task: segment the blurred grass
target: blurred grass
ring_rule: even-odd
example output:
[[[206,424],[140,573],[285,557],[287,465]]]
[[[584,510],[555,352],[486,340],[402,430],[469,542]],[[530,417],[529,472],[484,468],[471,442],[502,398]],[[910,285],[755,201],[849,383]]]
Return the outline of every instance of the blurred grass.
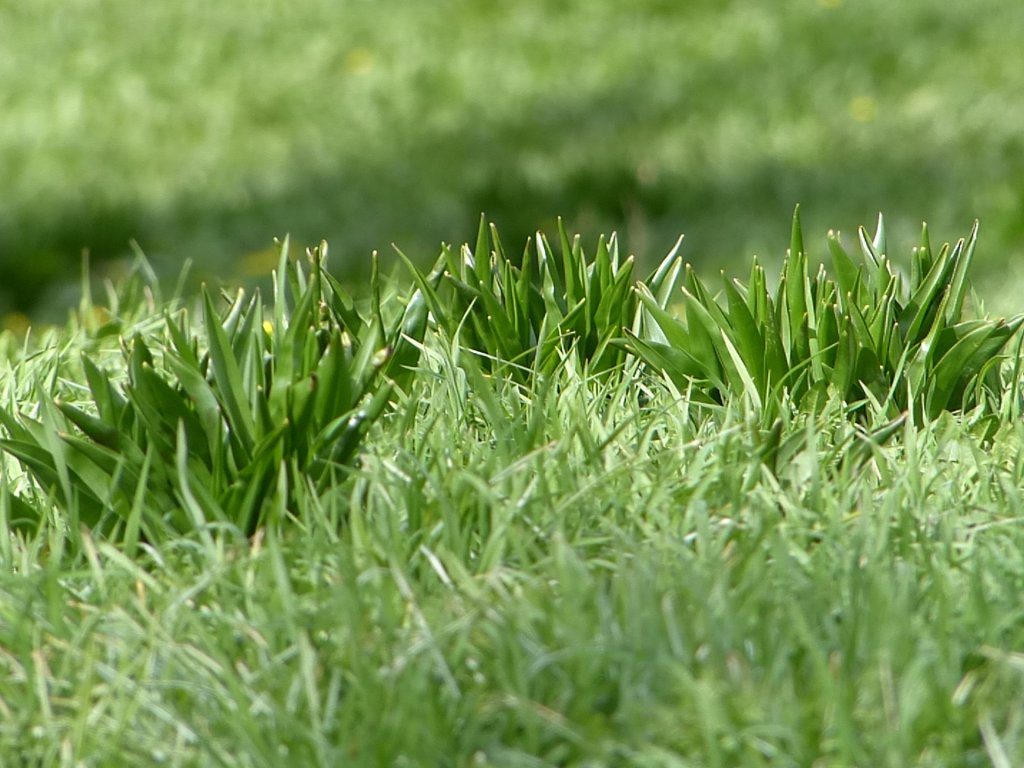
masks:
[[[134,3],[127,0],[0,0],[0,269],[0,313],[60,303],[61,289],[76,280],[83,247],[98,261],[126,254],[132,237],[169,276],[191,257],[200,276],[264,273],[271,238],[289,231],[299,243],[330,239],[334,269],[361,275],[371,249],[387,250],[391,241],[418,258],[434,256],[438,242],[471,238],[481,210],[498,222],[510,246],[562,214],[572,230],[620,232],[626,248],[651,261],[684,231],[687,258],[700,267],[782,256],[791,207],[801,201],[809,234],[871,222],[884,209],[895,244],[908,244],[924,218],[941,240],[963,231],[976,216],[983,220],[978,275],[998,275],[1024,251],[1024,135],[1023,6],[1010,0],[977,0],[969,4],[832,0],[790,0],[778,3],[645,0],[631,2],[441,0],[412,4],[389,0]]]

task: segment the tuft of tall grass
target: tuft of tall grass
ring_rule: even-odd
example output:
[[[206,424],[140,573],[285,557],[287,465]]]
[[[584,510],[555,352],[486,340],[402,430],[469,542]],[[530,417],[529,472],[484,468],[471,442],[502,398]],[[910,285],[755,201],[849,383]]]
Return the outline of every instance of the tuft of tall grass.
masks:
[[[643,333],[627,330],[627,347],[653,368],[710,402],[722,402],[734,396],[745,398],[770,424],[789,405],[815,412],[830,396],[840,398],[852,416],[869,410],[895,418],[907,411],[917,420],[935,418],[945,410],[969,411],[978,405],[995,406],[1001,390],[1000,369],[1005,347],[1024,321],[1024,315],[1002,318],[971,317],[964,307],[970,290],[967,274],[977,246],[977,222],[967,237],[933,252],[926,224],[909,263],[909,277],[889,259],[882,216],[872,239],[862,227],[858,232],[861,260],[851,257],[834,231],[827,238],[835,277],[830,276],[823,265],[811,272],[797,208],[793,218],[791,242],[775,292],[770,291],[764,268],[755,259],[747,282],[722,278],[722,288],[716,295],[688,266],[682,286],[682,318],[675,315],[642,283],[636,289],[647,315]]]
[[[599,239],[592,257],[585,252],[578,236],[570,239],[559,220],[556,251],[542,232],[528,242],[518,261],[507,254],[495,226],[482,217],[474,249],[464,244],[458,252],[445,246],[432,274],[443,273],[443,279],[433,290],[410,262],[405,259],[421,290],[428,296],[435,324],[460,341],[461,348],[482,360],[486,370],[512,376],[519,381],[550,372],[570,357],[581,373],[606,374],[621,368],[628,353],[615,343],[624,330],[639,322],[640,305],[632,289],[634,257],[621,258],[616,236]],[[644,283],[662,308],[670,300],[681,267],[677,244]]]
[[[46,497],[96,534],[135,542],[219,524],[250,534],[268,520],[291,515],[305,499],[329,494],[351,471],[370,426],[397,402],[395,427],[407,431],[417,425],[416,393],[430,376],[431,350],[442,340],[451,350],[449,374],[485,404],[492,424],[503,410],[490,392],[512,386],[526,402],[546,391],[554,375],[568,375],[586,388],[601,381],[620,402],[643,403],[647,396],[637,374],[644,368],[670,381],[687,410],[747,408],[739,426],[753,434],[758,458],[772,471],[784,466],[804,437],[791,423],[833,422],[836,412],[858,426],[835,439],[827,461],[860,464],[905,426],[934,420],[947,411],[970,412],[972,421],[989,437],[1000,425],[1000,416],[1019,408],[1019,359],[1004,387],[1003,352],[1024,321],[1024,314],[1003,320],[969,315],[967,274],[977,246],[977,225],[966,238],[933,252],[926,226],[905,275],[889,260],[883,219],[871,239],[861,227],[859,263],[828,233],[834,276],[809,267],[797,208],[792,223],[790,247],[775,291],[755,259],[747,282],[724,279],[717,295],[672,250],[648,278],[633,285],[633,259],[621,259],[616,238],[600,239],[592,257],[559,226],[557,254],[539,233],[516,262],[508,256],[495,227],[482,219],[475,248],[444,249],[428,274],[408,263],[413,283],[403,293],[381,279],[374,259],[367,301],[357,303],[325,267],[327,244],[308,252],[306,262],[289,258],[287,239],[282,243],[270,303],[258,294],[215,297],[203,289],[196,316],[174,303],[158,308],[143,269],[100,311],[86,294],[78,320],[90,339],[118,338],[119,349],[100,364],[85,347],[69,380],[55,368],[33,374],[32,398],[16,397],[0,407],[1,447],[36,483],[32,494],[6,494],[7,518],[30,526],[42,517]],[[119,297],[149,306],[147,326],[118,321]],[[544,417],[534,414],[522,434],[535,434]],[[602,442],[581,428],[576,437],[591,446]]]
[[[0,421],[7,434],[0,447],[20,462],[45,494],[98,534],[133,542],[169,531],[201,529],[209,523],[230,524],[250,534],[275,510],[283,514],[297,493],[324,488],[353,459],[368,428],[386,409],[396,380],[401,381],[426,325],[426,310],[418,293],[404,307],[382,306],[380,282],[375,271],[369,306],[364,312],[325,268],[326,244],[308,253],[308,265],[290,258],[287,239],[282,243],[271,303],[266,308],[258,292],[215,298],[203,289],[197,321],[186,308],[164,308],[161,328],[120,337],[120,357],[110,369],[100,366],[87,351],[80,356],[83,398],[57,394],[55,379],[36,381],[34,403],[13,403],[0,409]],[[32,509],[12,496],[12,512],[20,521],[31,520]]]

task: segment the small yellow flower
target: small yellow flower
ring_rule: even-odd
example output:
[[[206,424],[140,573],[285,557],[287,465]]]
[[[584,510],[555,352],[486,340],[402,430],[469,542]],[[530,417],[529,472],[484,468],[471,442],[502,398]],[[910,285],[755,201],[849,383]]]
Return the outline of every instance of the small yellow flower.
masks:
[[[854,97],[849,103],[848,110],[850,115],[856,122],[863,123],[869,123],[874,121],[877,116],[877,104],[874,98],[864,95]]]
[[[356,47],[349,51],[345,57],[342,65],[345,72],[353,74],[363,74],[367,73],[373,69],[375,62],[375,58],[373,54],[369,49],[361,47]]]

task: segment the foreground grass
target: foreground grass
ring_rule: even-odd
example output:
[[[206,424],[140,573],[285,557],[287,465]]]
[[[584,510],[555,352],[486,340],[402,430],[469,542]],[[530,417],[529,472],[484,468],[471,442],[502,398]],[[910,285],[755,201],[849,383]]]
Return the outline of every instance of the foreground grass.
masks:
[[[813,765],[987,765],[1001,753],[1014,765],[1024,756],[1019,709],[1024,700],[1018,652],[1024,639],[1019,593],[1024,541],[1019,517],[1024,469],[1021,426],[1007,426],[988,452],[953,418],[880,451],[864,471],[844,473],[821,464],[822,430],[815,428],[777,483],[761,473],[743,425],[709,421],[695,429],[676,397],[657,387],[644,413],[576,386],[557,386],[545,396],[511,391],[481,395],[440,374],[419,392],[425,416],[408,430],[382,424],[353,481],[304,507],[302,517],[248,539],[216,529],[143,548],[136,559],[103,542],[83,538],[81,555],[67,556],[64,531],[50,527],[29,540],[5,535],[3,546],[0,746],[39,764],[279,765],[286,760],[313,765]]]
[[[765,465],[759,416],[741,396],[706,405],[629,361],[624,376],[591,375],[572,354],[544,376],[518,377],[494,360],[480,359],[443,326],[428,328],[417,370],[366,435],[356,462],[320,493],[300,479],[277,489],[264,523],[251,535],[221,519],[125,545],[89,533],[5,458],[0,514],[11,520],[15,497],[47,512],[39,530],[3,530],[0,547],[0,754],[19,756],[22,764],[308,765],[925,766],[1017,765],[1024,759],[1021,580],[1024,569],[1024,439],[1018,378],[1003,378],[996,428],[977,410],[906,422],[888,443],[863,438],[885,410],[852,421],[839,399],[784,411],[775,467]],[[1,385],[4,403],[32,404],[41,390],[84,401],[78,351],[119,374],[118,338],[86,322],[48,337],[29,355],[9,347]],[[142,293],[114,312],[119,336],[157,338],[164,322]]]

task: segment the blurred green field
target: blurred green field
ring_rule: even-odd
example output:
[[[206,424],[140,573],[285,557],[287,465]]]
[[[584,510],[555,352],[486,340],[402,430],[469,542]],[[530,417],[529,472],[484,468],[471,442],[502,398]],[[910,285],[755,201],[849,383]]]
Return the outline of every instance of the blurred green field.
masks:
[[[299,242],[331,241],[333,268],[359,278],[373,249],[388,250],[393,241],[412,257],[432,258],[439,242],[469,239],[483,210],[512,243],[561,216],[590,239],[612,229],[649,264],[685,232],[687,258],[703,269],[782,255],[792,206],[802,203],[806,230],[821,254],[827,228],[849,230],[885,211],[893,242],[907,247],[924,218],[943,240],[962,235],[976,216],[983,221],[978,277],[1002,280],[1024,252],[1024,53],[1024,5],[1010,0],[976,0],[968,4],[837,0],[633,2],[439,0],[419,3],[314,0],[204,3],[197,0],[142,4],[125,0],[0,0],[0,262],[4,275],[0,313],[56,306],[73,293],[83,247],[98,261],[126,255],[133,238],[165,274],[174,276],[189,257],[198,278],[266,273],[272,238],[290,232]]]

